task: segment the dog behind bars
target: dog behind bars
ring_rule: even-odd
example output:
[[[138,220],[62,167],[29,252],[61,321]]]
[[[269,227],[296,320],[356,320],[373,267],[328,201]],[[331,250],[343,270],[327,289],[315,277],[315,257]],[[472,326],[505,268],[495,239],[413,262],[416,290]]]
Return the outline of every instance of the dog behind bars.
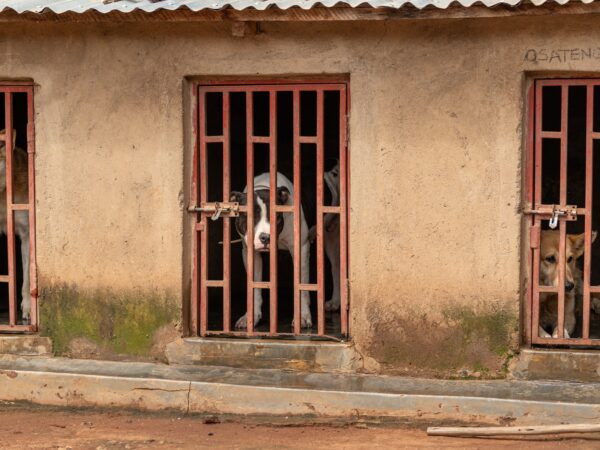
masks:
[[[583,295],[583,274],[576,262],[584,254],[584,234],[567,234],[566,239],[565,270],[565,279],[564,334],[565,338],[573,337],[576,325],[576,301]],[[558,264],[560,236],[558,231],[544,230],[541,234],[540,257],[540,275],[539,282],[540,286],[548,286],[557,287],[560,269]],[[540,293],[540,314],[539,337],[558,337],[558,308],[557,295],[553,293]],[[597,234],[594,230],[590,241],[595,242]]]
[[[31,301],[29,285],[29,233],[28,214],[24,213],[14,214],[14,227],[15,235],[19,237],[21,242],[22,272],[23,281],[21,289],[22,295],[21,307],[23,320],[29,322],[31,307]],[[19,204],[24,204],[28,203],[28,158],[26,151],[20,148],[16,147],[16,130],[13,130],[12,135],[13,150],[12,157],[12,176],[13,202]],[[0,141],[0,233],[7,235],[6,171],[6,141]],[[1,130],[0,135],[5,135],[5,130]]]

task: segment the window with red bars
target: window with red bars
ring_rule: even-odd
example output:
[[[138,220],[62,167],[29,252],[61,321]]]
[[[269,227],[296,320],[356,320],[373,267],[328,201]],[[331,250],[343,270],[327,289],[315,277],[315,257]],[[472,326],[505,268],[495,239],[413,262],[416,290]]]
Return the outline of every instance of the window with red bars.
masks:
[[[196,145],[194,160],[190,213],[194,216],[194,236],[191,328],[194,334],[203,335],[316,337],[342,339],[348,335],[347,233],[348,229],[347,82],[261,83],[197,84],[194,88],[196,103],[195,131]]]
[[[588,79],[545,79],[535,81],[530,91],[529,112],[529,131],[526,186],[527,200],[525,211],[530,232],[530,254],[531,280],[528,290],[526,340],[532,345],[600,346],[600,240],[596,240],[596,232],[599,228],[600,210],[593,201],[600,198],[600,179],[598,169],[599,157],[596,150],[600,145],[600,80]]]
[[[33,85],[29,83],[0,83],[0,161],[0,332],[35,331],[37,326],[37,292],[35,254],[35,212],[34,207],[35,189],[34,158],[35,152],[34,137]]]

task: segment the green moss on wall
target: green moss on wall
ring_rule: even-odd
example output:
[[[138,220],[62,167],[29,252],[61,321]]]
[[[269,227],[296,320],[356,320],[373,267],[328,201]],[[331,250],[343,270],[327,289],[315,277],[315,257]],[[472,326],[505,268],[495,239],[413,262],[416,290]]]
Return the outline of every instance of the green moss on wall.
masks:
[[[85,291],[69,285],[58,285],[41,290],[40,299],[40,333],[52,339],[55,353],[59,355],[68,355],[72,341],[77,338],[82,338],[95,344],[101,352],[144,357],[150,357],[155,332],[162,326],[176,323],[179,318],[178,302],[167,292],[133,290],[129,291],[93,290]]]

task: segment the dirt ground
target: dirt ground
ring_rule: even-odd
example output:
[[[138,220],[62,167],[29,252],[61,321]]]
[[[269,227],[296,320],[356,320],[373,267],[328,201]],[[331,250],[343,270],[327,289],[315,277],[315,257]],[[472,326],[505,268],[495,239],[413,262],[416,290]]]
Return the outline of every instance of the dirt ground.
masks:
[[[201,448],[222,449],[365,449],[436,448],[500,449],[517,448],[539,449],[546,448],[600,448],[600,435],[538,438],[534,439],[467,439],[436,437],[428,437],[424,430],[405,426],[378,426],[361,424],[349,426],[306,425],[302,426],[260,425],[256,421],[220,422],[224,419],[168,414],[145,414],[129,412],[74,410],[2,404],[0,408],[0,448],[4,450],[25,449],[88,450],[141,449],[197,449]]]

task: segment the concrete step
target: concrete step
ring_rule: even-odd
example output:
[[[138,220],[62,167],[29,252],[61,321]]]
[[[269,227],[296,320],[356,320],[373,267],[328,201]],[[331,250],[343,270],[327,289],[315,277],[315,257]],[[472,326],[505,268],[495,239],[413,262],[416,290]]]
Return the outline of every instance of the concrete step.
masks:
[[[0,355],[41,356],[48,356],[52,355],[52,343],[50,338],[36,335],[0,335]]]
[[[221,416],[236,415],[255,416],[266,422],[281,422],[282,418],[296,422],[331,421],[354,422],[358,420],[395,422],[418,421],[434,424],[461,422],[504,425],[509,424],[520,425],[595,422],[600,421],[600,384],[538,381],[475,380],[457,381],[422,379],[370,375],[292,372],[281,370],[251,369],[203,366],[170,366],[161,364],[4,356],[0,360],[0,401],[24,401],[56,406],[126,408],[149,411],[172,410],[182,413],[208,414]]]
[[[166,353],[169,364],[222,366],[255,369],[282,369],[312,372],[355,372],[362,367],[362,359],[351,344],[339,342],[313,341],[304,341],[300,340],[288,341],[248,339],[190,338],[185,338],[172,343],[167,346]]]
[[[584,382],[600,382],[600,351],[542,349],[524,349],[512,363],[510,369],[511,376],[516,379],[527,380],[558,380]]]

